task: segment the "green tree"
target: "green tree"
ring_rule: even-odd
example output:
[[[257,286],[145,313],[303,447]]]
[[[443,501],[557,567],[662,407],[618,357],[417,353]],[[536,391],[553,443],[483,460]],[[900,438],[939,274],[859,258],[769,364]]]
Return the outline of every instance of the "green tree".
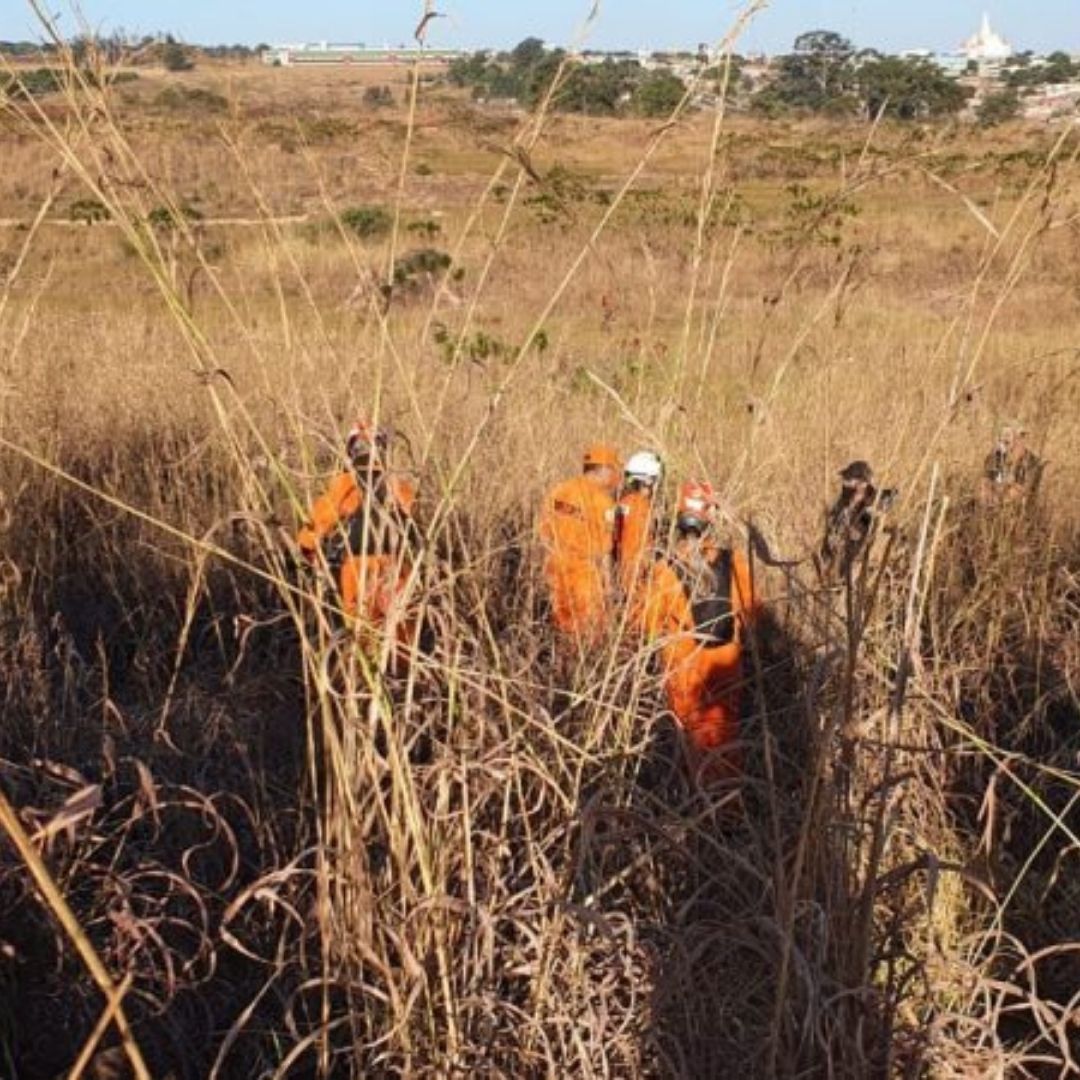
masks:
[[[984,127],[994,126],[1016,118],[1020,112],[1020,100],[1018,92],[1015,87],[1008,87],[1000,91],[987,95],[980,103],[976,110],[976,116],[980,125]]]
[[[530,107],[536,105],[547,93],[559,70],[565,55],[562,50],[540,51],[529,67],[512,67],[507,76],[514,91],[510,96],[516,97]],[[572,91],[571,98],[576,97]]]
[[[635,89],[632,99],[632,106],[636,112],[649,117],[665,117],[670,115],[682,100],[686,92],[685,84],[673,73],[662,71],[648,73]]]
[[[490,65],[490,55],[483,50],[466,56],[457,58],[451,62],[447,72],[447,78],[452,85],[460,87],[474,87],[484,84]]]
[[[617,113],[624,101],[631,98],[637,85],[641,72],[640,66],[635,62],[615,62],[608,60],[598,65],[583,65],[572,67],[558,91],[556,97],[556,107],[561,111],[583,113],[593,115],[613,115]]]
[[[1050,83],[1062,83],[1072,81],[1080,72],[1080,63],[1074,63],[1068,53],[1061,51],[1055,51],[1047,56],[1042,66],[1045,82]]]
[[[521,41],[510,53],[510,61],[512,66],[520,70],[526,70],[534,67],[542,61],[546,51],[543,40],[535,37],[528,37]]]
[[[712,66],[707,68],[703,74],[703,85],[712,90],[718,92],[722,89],[725,76],[725,69],[728,62],[726,57],[722,57]],[[737,54],[732,54],[730,61],[730,72],[728,86],[728,92],[732,94],[743,88],[745,59]]]
[[[853,94],[855,83],[854,47],[847,39],[832,31],[816,30],[801,35],[795,40],[793,52],[777,60],[775,77],[759,96],[756,107],[769,111],[787,108],[823,112],[850,112],[856,103]]]
[[[944,73],[936,64],[922,58],[881,57],[864,63],[858,68],[857,81],[862,104],[869,118],[874,119],[882,113],[895,119],[908,120],[954,114],[963,108],[969,96],[967,91]]]

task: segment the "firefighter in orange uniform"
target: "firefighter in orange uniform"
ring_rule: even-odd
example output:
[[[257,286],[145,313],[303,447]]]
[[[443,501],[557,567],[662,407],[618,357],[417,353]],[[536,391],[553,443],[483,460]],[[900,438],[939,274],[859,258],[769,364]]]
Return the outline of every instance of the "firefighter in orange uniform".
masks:
[[[336,576],[343,611],[367,629],[387,627],[392,620],[397,641],[406,648],[414,643],[417,622],[404,616],[402,597],[419,539],[413,516],[416,499],[416,485],[407,477],[387,472],[390,434],[362,420],[351,429],[345,445],[351,468],[335,477],[324,495],[315,501],[308,520],[299,532],[298,545],[309,563],[316,564],[321,557]]]
[[[628,626],[635,630],[641,629],[643,588],[651,569],[654,556],[655,528],[657,513],[656,500],[663,473],[662,461],[652,451],[640,451],[630,456],[625,466],[623,484],[617,507],[615,550],[619,585],[627,607]]]
[[[602,638],[608,621],[612,578],[616,508],[615,496],[619,480],[619,459],[615,448],[597,443],[585,452],[583,473],[556,486],[543,500],[538,532],[545,552],[544,574],[551,600],[553,621],[560,632],[581,644],[594,644]]]
[[[715,535],[716,500],[710,485],[692,483],[684,485],[679,496],[675,546],[670,557],[654,563],[645,598],[645,622],[648,635],[660,648],[667,702],[684,734],[692,773],[701,783],[741,774],[742,753],[733,745],[739,738],[743,675],[743,655],[746,636],[761,614],[748,563],[742,553],[720,545]]]

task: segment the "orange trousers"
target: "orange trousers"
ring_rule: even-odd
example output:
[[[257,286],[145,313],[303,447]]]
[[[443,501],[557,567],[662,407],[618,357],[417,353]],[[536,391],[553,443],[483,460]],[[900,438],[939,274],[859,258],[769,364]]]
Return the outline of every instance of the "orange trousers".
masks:
[[[545,575],[551,598],[553,620],[559,632],[586,642],[594,642],[602,638],[607,620],[607,581],[601,567],[593,560],[555,556],[548,559],[545,568]]]
[[[408,665],[408,652],[415,646],[418,622],[414,616],[410,616],[404,609],[404,594],[409,576],[409,568],[402,565],[396,556],[350,556],[343,562],[340,572],[340,590],[343,609],[372,629],[384,630],[392,620],[397,646],[394,655],[394,667],[399,669]]]
[[[709,759],[700,778],[703,782],[739,776],[743,765],[741,748],[734,745],[739,739],[742,692],[741,646],[737,644],[705,648],[698,643],[688,642],[680,649],[678,658],[669,658],[665,680],[665,689],[669,706],[685,735],[693,773],[697,773],[704,758]]]

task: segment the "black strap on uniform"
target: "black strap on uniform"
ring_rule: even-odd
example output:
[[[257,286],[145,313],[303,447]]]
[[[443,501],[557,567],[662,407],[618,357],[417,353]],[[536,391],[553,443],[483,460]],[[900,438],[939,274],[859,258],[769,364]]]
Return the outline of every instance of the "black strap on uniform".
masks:
[[[390,555],[401,549],[402,545],[413,540],[416,535],[415,525],[409,515],[403,512],[392,495],[386,474],[382,472],[372,474],[357,471],[356,480],[363,497],[360,507],[341,523],[341,527],[332,534],[326,555],[332,564],[347,556],[371,556]]]
[[[690,603],[695,632],[703,638],[707,648],[730,644],[735,638],[735,609],[733,601],[733,551],[729,548],[722,548],[714,561],[705,564],[712,580],[706,582],[705,595],[699,595],[702,576],[682,560],[673,560],[675,569]]]

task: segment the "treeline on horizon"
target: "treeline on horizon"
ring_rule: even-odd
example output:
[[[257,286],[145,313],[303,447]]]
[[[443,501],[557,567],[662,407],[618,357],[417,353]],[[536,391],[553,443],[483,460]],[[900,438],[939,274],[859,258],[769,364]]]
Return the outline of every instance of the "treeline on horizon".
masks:
[[[927,57],[888,55],[871,48],[859,48],[834,30],[812,30],[797,37],[790,52],[772,59],[764,76],[750,78],[747,59],[737,54],[716,61],[703,45],[695,52],[655,52],[651,55],[663,64],[695,66],[699,72],[698,97],[724,94],[734,105],[764,116],[805,113],[832,116],[918,120],[953,117],[966,108],[974,92]],[[546,97],[558,73],[563,72],[551,105],[557,111],[599,116],[638,115],[649,117],[669,116],[688,92],[687,82],[669,67],[649,68],[630,52],[586,51],[590,63],[575,63],[562,48],[549,48],[540,38],[530,36],[508,51],[480,50],[453,60],[446,76],[452,85],[469,90],[477,101],[510,101],[530,108]],[[106,38],[76,38],[68,45],[77,64],[85,65],[93,55],[99,62],[130,67],[160,65],[173,72],[191,71],[199,60],[252,60],[268,49],[268,45],[187,45],[169,33],[131,38],[121,30]],[[1001,66],[998,89],[982,98],[975,113],[987,125],[1009,120],[1020,113],[1023,96],[1036,92],[1040,86],[1080,80],[1080,63],[1060,49],[1044,57],[1021,52]],[[38,95],[55,90],[57,81],[47,67],[17,78],[0,79],[0,90]],[[57,45],[0,41],[0,55],[15,59],[56,56]],[[977,74],[977,64],[969,63],[968,74]]]
[[[724,92],[737,104],[764,115],[798,112],[911,120],[952,116],[966,108],[973,91],[948,74],[930,58],[890,56],[873,49],[861,49],[837,32],[816,29],[798,36],[791,51],[772,60],[765,78],[749,78],[746,59],[738,54],[715,63],[703,47],[696,53],[653,53],[657,59],[695,64],[704,71],[698,86],[703,92]],[[552,103],[555,110],[600,115],[631,113],[655,116],[670,114],[687,91],[687,84],[671,70],[648,69],[629,53],[615,53],[600,62],[574,66],[565,73]],[[479,100],[513,100],[530,107],[545,97],[567,54],[561,49],[548,49],[539,38],[527,38],[509,52],[480,51],[451,63],[448,77],[453,84],[470,89]],[[1023,93],[1032,93],[1040,86],[1080,78],[1080,65],[1060,50],[1041,60],[1030,53],[1018,54],[1003,66],[1000,91],[987,96],[979,106],[979,119],[990,124],[1017,115]]]
[[[253,46],[238,44],[193,45],[182,42],[176,35],[165,33],[130,36],[121,30],[107,36],[98,37],[76,36],[66,43],[76,60],[80,61],[93,50],[105,63],[160,64],[164,51],[171,48],[179,49],[193,57],[201,56],[208,59],[239,60],[254,59],[271,47],[264,43]],[[33,42],[24,40],[0,41],[0,55],[19,60],[56,57],[62,52],[59,46],[51,42]]]

